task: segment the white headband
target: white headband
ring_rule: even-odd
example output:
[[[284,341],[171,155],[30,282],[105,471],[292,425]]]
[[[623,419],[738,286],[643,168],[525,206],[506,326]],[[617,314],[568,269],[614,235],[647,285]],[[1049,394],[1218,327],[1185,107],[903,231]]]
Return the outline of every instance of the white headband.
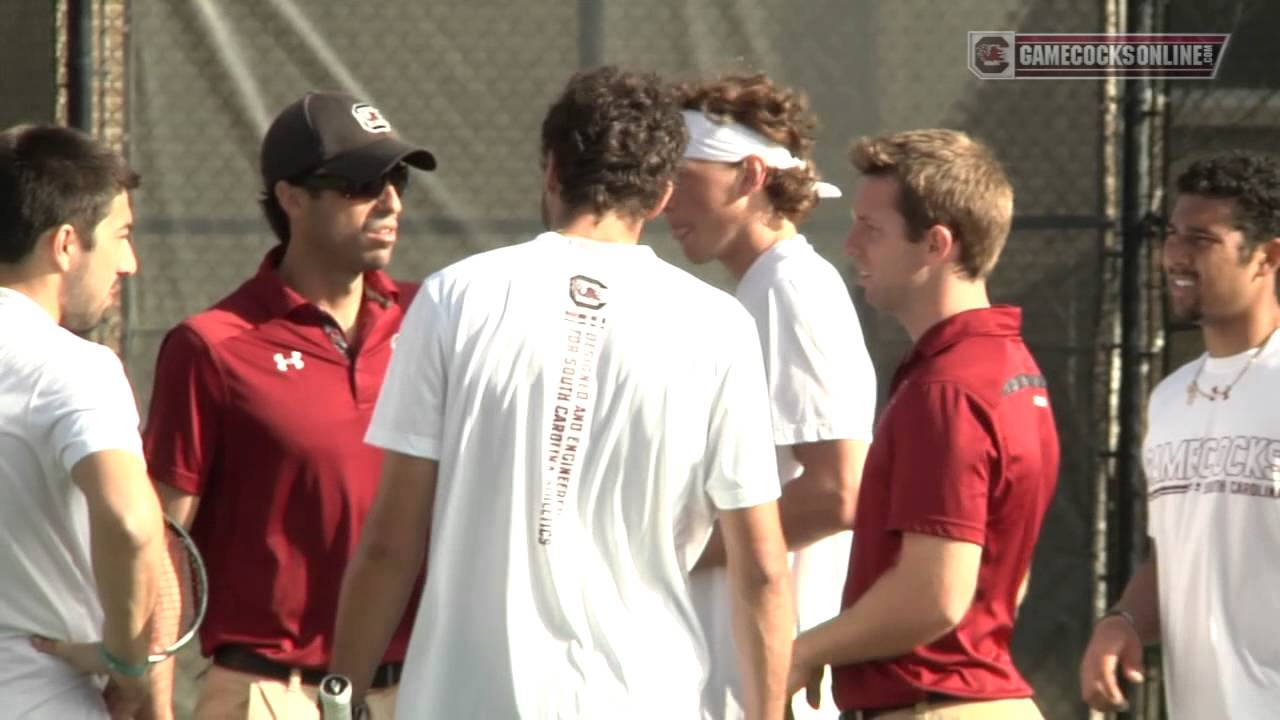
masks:
[[[728,163],[736,163],[750,156],[759,157],[767,167],[784,170],[805,166],[805,161],[795,156],[785,147],[766,138],[755,130],[736,122],[718,123],[711,121],[703,112],[694,110],[683,110],[682,115],[688,128],[689,142],[683,158]],[[837,198],[842,196],[841,190],[835,185],[824,182],[816,182],[815,189],[820,198]]]

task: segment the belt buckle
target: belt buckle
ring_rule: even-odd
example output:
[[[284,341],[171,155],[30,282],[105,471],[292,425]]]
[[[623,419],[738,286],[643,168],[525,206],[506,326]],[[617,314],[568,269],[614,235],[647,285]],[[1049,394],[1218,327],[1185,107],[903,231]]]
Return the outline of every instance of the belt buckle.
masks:
[[[396,685],[400,678],[402,666],[397,663],[383,663],[377,667],[372,681],[372,685],[380,689],[390,687]]]

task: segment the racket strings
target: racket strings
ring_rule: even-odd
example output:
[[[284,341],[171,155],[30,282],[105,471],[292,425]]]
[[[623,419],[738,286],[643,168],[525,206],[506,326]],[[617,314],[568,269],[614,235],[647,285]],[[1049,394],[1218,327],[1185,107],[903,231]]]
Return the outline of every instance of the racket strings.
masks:
[[[204,583],[205,579],[198,556],[185,537],[170,523],[166,523],[167,562],[160,563],[160,571],[157,580],[157,601],[152,617],[152,636],[151,649],[153,655],[169,655],[188,640],[200,618],[205,590]]]

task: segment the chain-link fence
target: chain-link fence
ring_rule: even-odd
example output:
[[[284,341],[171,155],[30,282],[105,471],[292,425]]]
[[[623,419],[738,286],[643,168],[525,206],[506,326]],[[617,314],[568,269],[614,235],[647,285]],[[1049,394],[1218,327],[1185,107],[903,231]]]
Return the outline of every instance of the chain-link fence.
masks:
[[[1216,79],[1212,83],[1194,82],[1169,83],[1166,91],[1167,103],[1163,156],[1160,168],[1167,183],[1192,159],[1219,151],[1243,149],[1274,153],[1280,152],[1280,73],[1280,46],[1274,42],[1274,30],[1280,27],[1280,4],[1259,0],[1172,0],[1165,11],[1166,32],[1231,33],[1231,38]],[[1172,371],[1202,351],[1200,335],[1194,328],[1170,324],[1162,345],[1166,371]]]
[[[14,2],[0,3],[0,31],[4,40],[0,45],[0,97],[5,99],[0,105],[0,129],[22,122],[53,121],[56,117],[58,88],[54,65],[57,41],[61,38],[56,3],[46,2]]]
[[[403,135],[432,149],[441,163],[437,173],[417,176],[409,190],[393,275],[414,279],[474,252],[530,238],[539,230],[537,130],[546,106],[574,68],[605,62],[656,70],[678,80],[730,69],[759,69],[808,92],[823,122],[816,157],[825,177],[848,188],[854,177],[844,153],[853,136],[942,125],[968,131],[992,144],[1010,169],[1017,195],[1014,231],[991,286],[994,299],[1023,307],[1026,337],[1050,382],[1064,455],[1059,490],[1044,526],[1014,643],[1018,664],[1032,682],[1047,719],[1084,717],[1076,669],[1093,618],[1122,579],[1108,575],[1106,557],[1113,549],[1117,450],[1126,419],[1116,410],[1121,366],[1121,175],[1128,158],[1119,140],[1124,83],[1117,81],[983,82],[965,67],[966,31],[1103,32],[1130,28],[1122,0],[976,0],[863,3],[773,0],[513,2],[384,0],[376,5],[292,0],[234,3],[198,0],[82,0],[91,10],[95,68],[90,95],[94,130],[113,141],[121,140],[145,183],[135,199],[141,274],[126,293],[124,353],[144,408],[158,342],[173,324],[219,299],[251,275],[273,240],[260,214],[256,149],[267,123],[279,109],[309,89],[341,89],[368,99],[387,113]],[[1161,2],[1158,27],[1173,32],[1233,32],[1219,81],[1157,83],[1158,137],[1144,161],[1156,168],[1155,186],[1166,166],[1194,153],[1229,146],[1274,147],[1280,125],[1280,100],[1273,91],[1276,52],[1266,33],[1280,25],[1280,7],[1265,1]],[[858,301],[882,388],[909,344],[899,328]],[[1141,255],[1149,349],[1178,357],[1182,333],[1163,334],[1157,258],[1149,248]],[[816,248],[843,268],[839,246],[849,227],[847,204],[823,203],[803,229]],[[683,265],[683,259],[660,221],[645,236],[661,256]],[[730,280],[717,266],[690,269],[722,287]],[[1142,717],[1159,717],[1158,683]]]
[[[125,148],[128,20],[127,0],[59,0],[39,2],[25,0],[0,6],[0,26],[4,31],[4,42],[0,42],[0,96],[6,99],[0,106],[0,127],[33,122],[55,122],[81,128],[120,152]],[[103,323],[92,331],[91,338],[123,353],[125,309],[117,304],[109,308]]]
[[[86,54],[86,61],[92,75],[78,87],[78,97],[68,97],[65,107],[69,117],[80,113],[80,118],[70,117],[82,127],[116,150],[124,151],[126,127],[126,91],[128,24],[126,0],[93,0],[79,3],[87,17],[80,18],[85,44],[78,50]],[[121,302],[113,305],[93,335],[94,339],[111,347],[128,359],[127,336],[124,326],[133,285],[127,280]],[[76,83],[69,83],[72,88],[76,89]]]

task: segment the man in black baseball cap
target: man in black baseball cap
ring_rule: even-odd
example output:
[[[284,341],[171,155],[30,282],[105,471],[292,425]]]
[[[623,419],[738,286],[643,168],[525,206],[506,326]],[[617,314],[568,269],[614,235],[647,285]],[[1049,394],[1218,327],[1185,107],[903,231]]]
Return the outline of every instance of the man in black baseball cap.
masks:
[[[379,108],[345,93],[311,92],[286,107],[272,122],[263,140],[260,156],[260,165],[264,188],[262,202],[268,221],[283,244],[290,241],[289,219],[278,197],[279,184],[344,191],[348,195],[371,195],[389,183],[407,182],[409,165],[428,172],[436,168],[436,160],[430,151],[401,140]]]
[[[189,318],[167,335],[160,350],[144,447],[166,512],[188,526],[207,561],[211,593],[200,639],[214,666],[203,676],[196,718],[317,718],[315,692],[329,662],[340,577],[354,550],[378,484],[382,454],[362,441],[405,310],[416,288],[392,281],[383,271],[391,259],[411,167],[431,171],[437,164],[431,152],[399,138],[383,113],[371,104],[341,93],[310,93],[285,108],[270,125],[261,147],[262,207],[280,243],[268,253],[256,275],[213,308]],[[402,622],[378,669],[369,701],[375,720],[390,717],[411,623]]]

